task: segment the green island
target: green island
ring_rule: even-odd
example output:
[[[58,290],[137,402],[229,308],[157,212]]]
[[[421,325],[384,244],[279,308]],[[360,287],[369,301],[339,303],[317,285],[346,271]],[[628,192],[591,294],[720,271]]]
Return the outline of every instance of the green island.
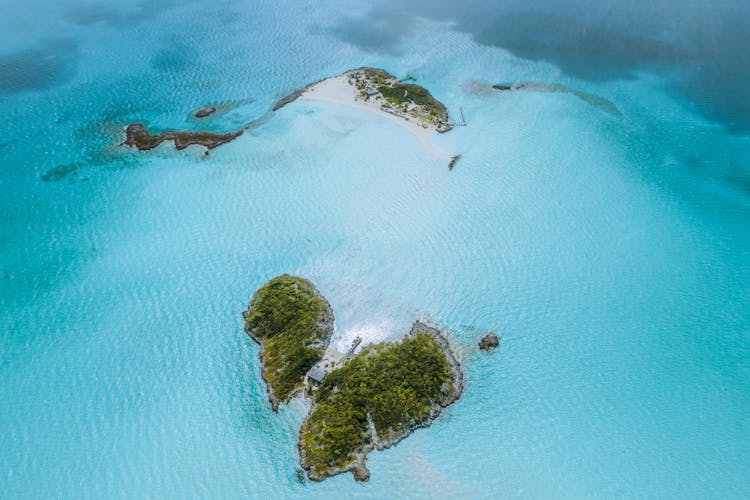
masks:
[[[446,340],[438,330],[417,321],[407,337],[397,343],[384,343],[368,347],[343,365],[329,373],[312,396],[312,408],[300,431],[299,447],[302,466],[312,480],[321,480],[331,475],[351,470],[357,480],[364,481],[370,477],[366,465],[367,454],[374,449],[385,449],[395,444],[418,428],[429,425],[445,408],[459,398],[463,387],[461,370]]]
[[[246,331],[261,347],[262,374],[273,410],[277,411],[280,404],[298,395],[309,399],[310,410],[300,430],[298,445],[301,465],[311,480],[320,481],[332,475],[350,471],[359,482],[370,479],[366,464],[368,453],[374,449],[384,450],[397,443],[418,428],[428,426],[448,406],[459,398],[463,390],[463,373],[447,339],[440,330],[419,321],[414,323],[409,333],[399,342],[389,342],[366,346],[358,354],[354,353],[361,340],[358,336],[347,352],[342,354],[329,347],[334,318],[330,305],[309,280],[284,274],[271,280],[254,294],[248,310],[244,314]]]
[[[355,90],[352,96],[348,91],[334,92],[337,99],[362,103],[408,121],[412,120],[427,129],[433,129],[442,133],[452,129],[447,109],[443,103],[433,97],[427,89],[414,83],[407,83],[408,80],[415,80],[413,75],[400,80],[384,69],[368,67],[362,67],[347,71],[337,76],[326,78],[309,84],[278,100],[271,110],[276,111],[302,97],[313,95],[317,89],[332,81],[341,80],[347,83],[346,87]]]
[[[382,101],[381,109],[407,119],[412,118],[426,128],[431,125],[437,132],[446,132],[454,128],[449,122],[448,111],[443,103],[433,97],[427,89],[414,83],[407,83],[403,80],[398,80],[395,76],[380,68],[363,67],[358,69],[347,71],[344,75],[348,77],[350,83],[359,93],[359,97],[366,102],[374,99]]]
[[[305,279],[288,275],[283,275],[273,279],[255,293],[245,314],[245,329],[252,339],[261,345],[260,357],[263,365],[263,377],[267,384],[269,398],[273,409],[277,411],[279,404],[288,400],[295,391],[303,386],[306,374],[314,364],[321,360],[333,333],[334,316],[330,305],[311,282]]]

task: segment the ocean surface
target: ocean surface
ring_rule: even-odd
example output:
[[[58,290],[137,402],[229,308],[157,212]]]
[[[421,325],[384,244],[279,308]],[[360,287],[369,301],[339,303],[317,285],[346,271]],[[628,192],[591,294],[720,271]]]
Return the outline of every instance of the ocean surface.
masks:
[[[4,6],[0,30],[0,498],[749,498],[750,494],[750,63],[750,11],[745,1],[701,2],[544,2],[532,8],[520,2],[361,2],[236,1],[128,2],[30,0]],[[339,346],[359,335],[370,341],[399,339],[416,318],[430,318],[450,329],[468,378],[465,393],[431,428],[419,430],[391,450],[370,454],[370,483],[357,484],[349,473],[318,483],[298,480],[297,433],[306,408],[295,401],[274,415],[266,398],[256,347],[243,331],[242,313],[256,288],[280,273],[300,274],[314,281],[334,306]],[[145,154],[119,147],[126,124],[141,120],[154,129],[185,128],[230,131],[265,115],[277,99],[310,82],[362,65],[382,67],[399,76],[410,72],[467,125],[433,138],[437,148],[463,157],[451,172],[396,122],[333,103],[297,101],[205,159],[196,147],[177,152],[168,144]],[[476,342],[486,330],[500,334],[500,347],[492,356],[476,351]],[[490,83],[541,83],[545,85],[511,92],[491,91]],[[199,122],[190,113],[205,104],[221,105],[218,114]]]

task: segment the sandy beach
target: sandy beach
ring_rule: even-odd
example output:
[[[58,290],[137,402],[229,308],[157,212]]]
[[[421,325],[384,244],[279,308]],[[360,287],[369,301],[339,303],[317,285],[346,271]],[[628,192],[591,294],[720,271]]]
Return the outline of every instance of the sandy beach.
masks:
[[[349,84],[347,75],[342,75],[326,79],[312,86],[304,91],[300,99],[320,100],[334,102],[374,113],[389,119],[412,132],[431,155],[440,161],[449,161],[451,156],[437,148],[431,141],[431,135],[435,132],[429,128],[425,128],[414,122],[409,121],[380,109],[381,98],[374,98],[368,101],[357,98],[356,89]]]

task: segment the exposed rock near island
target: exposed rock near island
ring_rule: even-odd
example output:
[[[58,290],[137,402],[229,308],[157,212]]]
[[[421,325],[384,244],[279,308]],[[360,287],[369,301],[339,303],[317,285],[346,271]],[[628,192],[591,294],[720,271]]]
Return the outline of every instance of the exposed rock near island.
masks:
[[[245,314],[245,329],[252,339],[261,345],[260,357],[262,362],[262,375],[267,384],[268,397],[275,412],[281,402],[286,402],[295,391],[302,387],[308,370],[321,359],[330,341],[334,326],[334,316],[330,305],[311,282],[305,279],[288,275],[283,275],[273,279],[255,293]]]
[[[222,133],[216,133],[204,131],[176,131],[172,130],[163,132],[158,134],[152,134],[140,123],[135,123],[128,126],[125,131],[126,138],[123,144],[144,151],[154,149],[162,143],[168,141],[173,141],[177,150],[182,150],[191,145],[198,145],[206,148],[211,149],[231,141],[243,134],[244,128],[236,132]]]
[[[204,118],[209,116],[213,114],[217,111],[217,108],[212,106],[204,106],[194,112],[194,116],[197,118]]]
[[[499,344],[499,339],[497,335],[491,332],[484,335],[480,340],[478,344],[480,349],[486,351],[490,351],[495,349]]]
[[[455,166],[460,159],[461,159],[461,155],[456,155],[452,157],[448,167],[449,171],[452,171]]]
[[[374,449],[386,449],[408,436],[417,428],[428,426],[444,409],[459,398],[463,389],[463,377],[462,372],[446,338],[437,329],[416,321],[408,335],[399,343],[383,343],[368,347],[355,357],[327,375],[320,386],[312,395],[312,408],[300,431],[299,445],[301,464],[312,480],[320,481],[334,474],[351,471],[357,480],[365,481],[370,477],[366,462],[368,453]]]
[[[272,108],[272,113],[295,101],[304,94],[308,90],[324,80],[319,80],[309,84],[301,88],[296,90],[290,94],[277,101]]]

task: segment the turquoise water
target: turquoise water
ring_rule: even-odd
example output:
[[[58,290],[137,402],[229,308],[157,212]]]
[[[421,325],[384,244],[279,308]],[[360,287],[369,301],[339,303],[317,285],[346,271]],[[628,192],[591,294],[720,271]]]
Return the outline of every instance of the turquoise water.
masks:
[[[750,197],[750,134],[695,100],[668,68],[638,67],[603,78],[588,78],[547,57],[489,43],[446,15],[373,17],[374,36],[358,38],[342,29],[373,13],[364,5],[336,1],[305,8],[294,2],[165,3],[153,12],[143,5],[53,4],[36,0],[8,8],[1,22],[0,103],[4,118],[0,149],[2,225],[0,283],[0,490],[6,498],[277,497],[551,498],[556,497],[742,498],[750,496]],[[370,455],[371,482],[358,485],[349,474],[303,485],[297,479],[296,436],[305,410],[297,401],[273,415],[267,402],[255,346],[242,331],[242,312],[256,287],[283,271],[303,275],[315,282],[335,307],[339,344],[359,334],[371,340],[399,338],[417,317],[430,317],[450,328],[464,359],[466,392],[431,428],[419,431],[392,449]],[[365,64],[402,74],[411,72],[455,113],[462,107],[470,124],[433,139],[438,147],[463,157],[451,173],[396,123],[335,104],[299,101],[204,160],[199,150],[136,153],[118,148],[123,125],[139,119],[156,128],[191,127],[231,130],[264,114],[276,99],[311,81]],[[562,85],[612,101],[621,113],[616,116],[566,93],[531,92],[491,93],[480,82],[534,81]],[[472,347],[487,329],[501,334],[501,347],[490,357]],[[226,110],[200,124],[190,119],[192,109],[225,102]]]

